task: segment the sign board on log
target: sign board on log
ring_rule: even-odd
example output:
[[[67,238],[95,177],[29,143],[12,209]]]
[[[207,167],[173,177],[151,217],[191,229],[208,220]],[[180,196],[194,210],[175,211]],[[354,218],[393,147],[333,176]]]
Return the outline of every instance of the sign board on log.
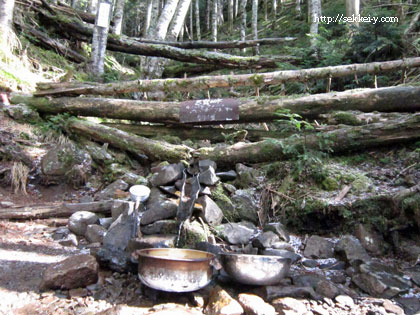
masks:
[[[104,2],[100,2],[98,13],[97,26],[101,27],[108,28],[109,24],[109,16],[111,8],[111,5],[108,3]]]
[[[239,101],[235,99],[203,99],[205,100],[187,101],[181,103],[180,112],[180,123],[203,123],[222,122],[239,120]]]

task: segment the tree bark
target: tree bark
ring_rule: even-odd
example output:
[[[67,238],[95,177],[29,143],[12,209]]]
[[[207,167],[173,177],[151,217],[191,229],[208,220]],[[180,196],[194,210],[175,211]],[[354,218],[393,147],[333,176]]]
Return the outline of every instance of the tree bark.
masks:
[[[237,163],[258,163],[276,161],[288,159],[296,157],[296,151],[303,153],[304,148],[325,151],[327,148],[332,149],[334,154],[380,146],[379,147],[413,141],[420,139],[420,114],[408,115],[402,118],[384,123],[375,123],[364,126],[348,127],[322,133],[322,135],[316,134],[311,134],[299,137],[300,138],[293,137],[282,140],[273,139],[269,139],[253,143],[237,143],[231,146],[223,147],[201,148],[194,152],[194,156],[199,156],[200,159],[209,159],[214,161],[219,165],[234,165]],[[323,138],[328,142],[328,146],[319,146]]]
[[[217,31],[218,25],[217,21],[218,17],[218,0],[210,0],[212,1],[211,14],[211,24],[212,40],[213,42],[217,42]]]
[[[161,125],[137,125],[117,123],[103,123],[104,125],[125,131],[126,132],[145,137],[155,137],[158,135],[161,137],[167,135],[178,137],[183,140],[189,139],[202,140],[209,140],[213,143],[221,142],[225,141],[228,135],[238,132],[238,130],[229,128],[195,128],[187,126],[176,126],[168,127]],[[264,138],[281,138],[285,137],[285,133],[278,131],[252,130],[247,130],[246,139],[252,141],[258,141]]]
[[[125,0],[116,0],[115,4],[115,8],[113,20],[114,22],[113,33],[118,35],[122,34],[122,27],[124,10],[125,4]]]
[[[110,214],[113,201],[111,200],[102,201],[85,203],[68,203],[47,205],[38,205],[8,208],[4,209],[0,209],[0,219],[15,220],[28,220],[70,217],[74,213],[78,211],[87,211],[104,214]]]
[[[195,0],[195,10],[196,24],[196,28],[197,40],[200,41],[201,39],[200,19],[200,13],[199,4],[199,0]]]
[[[98,3],[98,0],[91,0],[89,6],[89,11],[92,15],[96,14],[97,7]]]
[[[193,4],[194,3],[190,2],[189,11],[189,21],[190,31],[191,39],[193,42],[194,38],[194,33],[193,16]]]
[[[232,35],[233,33],[233,29],[234,9],[234,5],[233,1],[235,0],[228,0],[228,16],[229,30]]]
[[[12,32],[13,13],[15,1],[13,0],[0,0],[0,49],[5,50],[9,50],[9,45],[8,40],[11,35],[13,31]]]
[[[239,123],[273,121],[279,119],[278,112],[288,110],[308,118],[317,118],[321,115],[333,111],[358,110],[364,112],[380,111],[385,112],[399,111],[404,112],[411,112],[420,110],[420,86],[398,86],[374,89],[361,89],[299,97],[246,98],[238,99],[239,121],[225,121],[225,123]],[[63,113],[69,113],[75,115],[100,117],[138,121],[145,121],[159,123],[181,123],[179,114],[182,103],[178,102],[148,102],[120,99],[90,98],[79,98],[67,97],[50,99],[39,97],[31,97],[20,95],[12,95],[11,102],[15,104],[24,103],[35,108],[40,112],[52,114]],[[220,122],[209,121],[200,123],[200,125],[209,124],[220,124]]]
[[[206,17],[205,21],[206,31],[210,31],[211,30],[210,26],[211,20],[211,6],[212,0],[206,0]]]
[[[359,14],[360,4],[360,0],[346,0],[346,16],[349,17],[355,16],[356,18]],[[358,23],[356,22],[353,23],[357,26],[358,26]]]
[[[400,60],[359,64],[298,70],[291,70],[254,74],[206,76],[182,79],[156,80],[139,80],[104,84],[90,83],[38,83],[36,95],[41,96],[53,95],[57,96],[89,94],[106,95],[111,95],[134,92],[165,91],[182,91],[186,92],[196,90],[204,90],[215,87],[222,88],[228,88],[240,86],[252,86],[261,87],[265,85],[275,85],[287,82],[328,78],[337,78],[356,75],[375,74],[407,69],[415,67],[420,67],[420,57]]]
[[[94,123],[77,119],[70,119],[67,123],[67,127],[69,131],[85,136],[87,136],[97,141],[108,143],[113,146],[125,151],[131,152],[135,154],[142,154],[148,157],[149,160],[154,161],[167,161],[171,163],[179,162],[181,160],[189,160],[191,151],[192,151],[189,147],[182,145],[174,145],[161,141],[157,141],[134,135],[128,133],[117,129]]]
[[[143,37],[146,37],[151,23],[152,16],[153,0],[147,0],[145,16],[144,23],[143,33]]]
[[[273,20],[276,20],[277,16],[277,0],[273,0],[272,7],[273,5],[272,11],[273,9]]]
[[[301,0],[296,0],[296,7],[295,5],[296,15],[299,17],[301,17]]]
[[[258,5],[259,1],[257,0],[252,0],[252,24],[253,38],[254,40],[258,40]],[[259,47],[258,45],[253,48],[254,55],[258,55],[259,53]]]
[[[157,23],[157,25],[155,35],[154,39],[155,38],[158,40],[164,40],[168,31],[168,27],[172,19],[178,4],[178,0],[167,0],[167,1]]]
[[[311,49],[312,47],[315,51],[316,49],[315,45],[316,43],[316,37],[318,34],[319,18],[321,15],[321,0],[308,0],[308,13],[310,25],[311,45]]]
[[[176,41],[184,24],[191,2],[191,0],[180,0],[174,16],[169,29],[167,36],[166,35],[167,40],[172,41]]]
[[[240,13],[241,17],[240,32],[240,39],[241,41],[245,41],[246,39],[246,26],[247,20],[246,22],[247,14],[246,10],[247,0],[243,0],[241,1],[240,2]],[[247,50],[244,48],[241,50],[244,52]]]

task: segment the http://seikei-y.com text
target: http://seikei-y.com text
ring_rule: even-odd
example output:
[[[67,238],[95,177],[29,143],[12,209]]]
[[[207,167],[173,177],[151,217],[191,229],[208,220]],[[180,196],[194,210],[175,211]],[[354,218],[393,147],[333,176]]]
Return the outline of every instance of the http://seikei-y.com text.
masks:
[[[321,16],[317,17],[315,22],[322,23],[330,24],[331,23],[370,23],[374,24],[379,23],[398,23],[398,17],[382,17],[367,15],[369,16],[363,16],[359,14],[358,15],[346,16],[343,14],[338,14],[335,16]]]

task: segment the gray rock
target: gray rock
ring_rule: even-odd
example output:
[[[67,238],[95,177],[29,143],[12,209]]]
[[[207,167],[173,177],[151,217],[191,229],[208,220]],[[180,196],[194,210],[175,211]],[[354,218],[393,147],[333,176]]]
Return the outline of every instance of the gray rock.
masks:
[[[329,258],[333,257],[334,253],[334,244],[330,241],[325,238],[316,235],[312,235],[307,241],[304,252],[304,256],[308,258]]]
[[[221,236],[225,239],[231,244],[248,244],[257,231],[255,227],[250,229],[249,224],[239,223],[228,223],[221,225],[217,226],[216,229]]]
[[[298,261],[302,258],[300,255],[293,252],[287,251],[289,250],[275,249],[267,249],[263,251],[263,255],[267,255],[278,256],[285,258],[290,258],[292,261],[292,263],[296,263]]]
[[[404,310],[407,315],[416,315],[420,313],[420,300],[417,298],[419,297],[410,297],[406,298],[397,298],[395,299],[398,303],[402,305]]]
[[[361,244],[366,250],[374,255],[381,255],[385,254],[389,246],[384,240],[381,234],[377,232],[371,228],[363,224],[359,224],[356,228],[355,233],[356,236],[359,240]]]
[[[59,227],[54,231],[53,238],[55,240],[60,240],[66,238],[70,232],[70,231],[67,226],[63,226]]]
[[[206,307],[205,312],[208,315],[218,315],[222,314],[229,315],[240,315],[244,313],[243,309],[239,302],[234,299],[224,290],[221,287],[217,286],[210,292],[209,300]]]
[[[21,104],[9,105],[4,105],[2,106],[4,111],[5,112],[11,117],[15,120],[21,122],[25,122],[34,123],[41,122],[42,120],[39,115],[39,113],[28,106],[22,103]]]
[[[215,171],[217,168],[217,163],[211,160],[199,160],[198,163],[199,171],[202,172],[206,171],[209,167],[212,167]]]
[[[220,178],[221,181],[226,181],[224,182],[230,181],[234,181],[237,177],[237,173],[233,170],[229,170],[231,171],[223,172],[218,172],[217,171],[216,176]]]
[[[120,190],[124,191],[128,189],[129,185],[124,181],[120,179],[115,181],[106,187],[95,195],[95,200],[102,200],[113,199],[116,191]]]
[[[202,205],[203,209],[201,213],[201,216],[207,224],[208,223],[211,227],[221,224],[221,223],[223,219],[223,212],[218,206],[210,197],[206,196],[201,197],[196,200],[198,204]]]
[[[354,306],[354,301],[350,296],[344,295],[339,295],[335,297],[336,302],[344,306],[346,306],[350,307]]]
[[[234,185],[226,183],[224,183],[222,184],[224,189],[230,194],[234,194],[237,189]]]
[[[274,305],[273,300],[279,298],[287,297],[298,298],[308,298],[312,299],[317,300],[321,298],[311,287],[297,286],[292,285],[286,286],[278,285],[280,286],[266,286],[262,287],[259,291],[263,298],[266,300],[272,301],[273,306]]]
[[[88,255],[79,255],[75,256],[72,256],[60,262],[49,265],[43,274],[43,278],[40,286],[42,290],[49,289],[70,289],[82,287],[95,283],[98,279],[98,264],[94,256]]]
[[[96,224],[100,221],[99,220],[98,216],[94,213],[86,211],[77,211],[70,216],[68,224],[69,230],[76,234],[80,236],[84,236],[85,233],[88,225],[92,224]]]
[[[272,301],[273,306],[274,304],[275,309],[278,313],[277,314],[283,315],[304,314],[308,312],[308,311],[305,304],[301,301],[300,300],[288,297],[283,297],[285,298],[279,298]]]
[[[214,186],[219,180],[219,179],[216,175],[214,168],[212,166],[208,166],[206,170],[200,173],[199,177],[199,181],[201,185],[202,184],[209,186]]]
[[[130,253],[120,250],[102,247],[97,250],[94,254],[100,265],[106,268],[108,268],[116,272],[123,273],[131,272],[132,273],[137,273],[137,264],[132,262],[131,258]]]
[[[351,235],[344,235],[340,240],[336,246],[335,250],[338,254],[346,259],[348,263],[355,267],[365,262],[370,262],[371,258],[363,247],[358,239]]]
[[[130,206],[130,202],[129,201],[121,200],[116,200],[112,201],[111,211],[112,219],[113,221],[117,220],[120,215],[124,212],[126,212],[128,211]]]
[[[281,241],[277,242],[276,241],[273,245],[272,243],[272,248],[276,249],[280,249],[287,250],[292,252],[296,252],[295,251],[294,247],[291,244]]]
[[[14,203],[12,202],[4,201],[0,201],[0,207],[5,208],[9,208],[14,206]]]
[[[59,244],[63,246],[78,246],[78,239],[76,235],[72,233],[69,233],[68,235],[58,241]]]
[[[346,263],[342,261],[330,261],[332,262],[323,263],[319,264],[319,268],[321,269],[338,270],[345,270],[346,268]]]
[[[111,225],[113,221],[114,221],[112,217],[108,217],[106,218],[100,218],[99,221],[99,225],[100,225],[105,229],[107,230]]]
[[[318,284],[321,280],[325,280],[326,279],[322,276],[316,274],[308,273],[307,274],[303,274],[294,276],[292,278],[293,283],[295,286],[304,287],[310,287],[315,290],[317,288]]]
[[[208,227],[204,228],[202,224],[196,220],[192,221],[185,221],[183,225],[182,233],[180,234],[179,245],[180,246],[189,248],[194,247],[196,243],[206,241],[208,240],[207,236],[209,228]]]
[[[331,282],[331,281],[322,279],[324,280],[319,281],[316,288],[315,292],[320,295],[328,298],[333,299],[341,293],[338,287]]]
[[[89,203],[94,202],[94,198],[91,196],[86,195],[86,196],[81,197],[79,201],[81,203]]]
[[[195,249],[212,253],[216,255],[218,255],[222,253],[223,252],[221,248],[219,246],[212,244],[208,242],[197,242],[195,245]]]
[[[247,188],[255,186],[257,186],[260,182],[262,178],[262,173],[257,170],[253,168],[249,167],[246,166],[240,163],[236,164],[236,172],[238,175],[238,177],[235,182],[235,186],[239,187],[240,188]]]
[[[88,225],[86,231],[85,236],[87,240],[91,243],[101,243],[103,239],[106,232],[106,229],[103,227],[99,225],[94,224],[92,225]]]
[[[159,171],[157,173],[153,174],[149,181],[153,187],[167,185],[173,183],[177,180],[182,178],[182,173],[184,169],[184,165],[181,163],[177,163],[179,164],[172,164],[165,166],[161,167]]]
[[[360,272],[352,277],[352,281],[361,289],[367,293],[375,297],[386,298],[391,298],[401,293],[406,292],[411,288],[411,282],[405,278],[403,274],[390,266],[375,262],[369,262],[359,265]]]
[[[82,141],[83,146],[89,153],[94,161],[102,165],[104,164],[108,165],[114,162],[114,158],[113,157],[108,151],[106,147],[107,146],[102,146],[97,143],[91,141],[85,140]]]
[[[174,248],[176,243],[177,235],[169,235],[171,234],[165,235],[160,234],[158,235],[145,235],[139,238],[135,238],[130,240],[127,248],[127,252],[131,253],[137,250],[149,248]]]
[[[271,248],[273,244],[280,241],[279,236],[273,232],[270,231],[259,234],[256,238],[253,239],[252,244],[255,247],[260,249]]]
[[[234,194],[231,199],[234,206],[234,212],[229,214],[225,214],[226,217],[233,219],[233,221],[238,220],[246,220],[258,225],[258,212],[259,206],[257,201],[254,196],[255,196],[255,190],[251,189],[247,189],[245,190],[236,190]],[[228,209],[223,209],[224,213]]]
[[[121,179],[128,183],[130,186],[135,185],[146,185],[147,187],[147,179],[140,175],[133,173],[130,172],[123,175],[123,176]]]
[[[204,195],[211,196],[211,192],[212,193],[210,188],[208,187],[201,187],[200,190],[199,195]]]
[[[134,202],[130,202],[130,207],[119,216],[118,219],[113,222],[103,238],[103,245],[108,248],[121,250],[125,250],[128,244],[129,240],[135,236],[135,225],[138,220],[136,220],[135,215]]]
[[[142,215],[141,221],[141,225],[147,225],[157,221],[167,219],[171,219],[175,217],[177,212],[178,206],[175,200],[166,198],[166,196],[157,188],[152,188],[150,196],[146,204],[146,211]]]
[[[278,222],[274,223],[270,223],[265,225],[263,229],[264,232],[271,231],[277,234],[280,238],[282,240],[286,242],[289,242],[290,240],[290,236],[288,232],[282,223]]]
[[[175,220],[162,220],[154,222],[152,224],[141,226],[141,231],[142,233],[147,235],[158,234],[176,234],[178,233],[179,223]]]
[[[317,260],[313,259],[305,259],[302,263],[305,267],[312,268],[314,268],[318,266],[319,264]]]
[[[256,295],[244,293],[242,293],[238,295],[238,300],[247,315],[273,315],[277,314],[275,308],[271,305],[265,302],[263,299]]]

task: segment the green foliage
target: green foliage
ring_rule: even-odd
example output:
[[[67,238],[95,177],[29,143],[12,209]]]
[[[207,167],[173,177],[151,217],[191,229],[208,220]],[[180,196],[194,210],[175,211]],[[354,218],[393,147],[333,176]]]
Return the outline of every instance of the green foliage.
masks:
[[[52,131],[55,132],[61,133],[65,128],[67,121],[71,116],[68,112],[63,114],[59,114],[52,116],[48,116],[45,122],[41,123],[39,126],[41,131],[45,133]]]

